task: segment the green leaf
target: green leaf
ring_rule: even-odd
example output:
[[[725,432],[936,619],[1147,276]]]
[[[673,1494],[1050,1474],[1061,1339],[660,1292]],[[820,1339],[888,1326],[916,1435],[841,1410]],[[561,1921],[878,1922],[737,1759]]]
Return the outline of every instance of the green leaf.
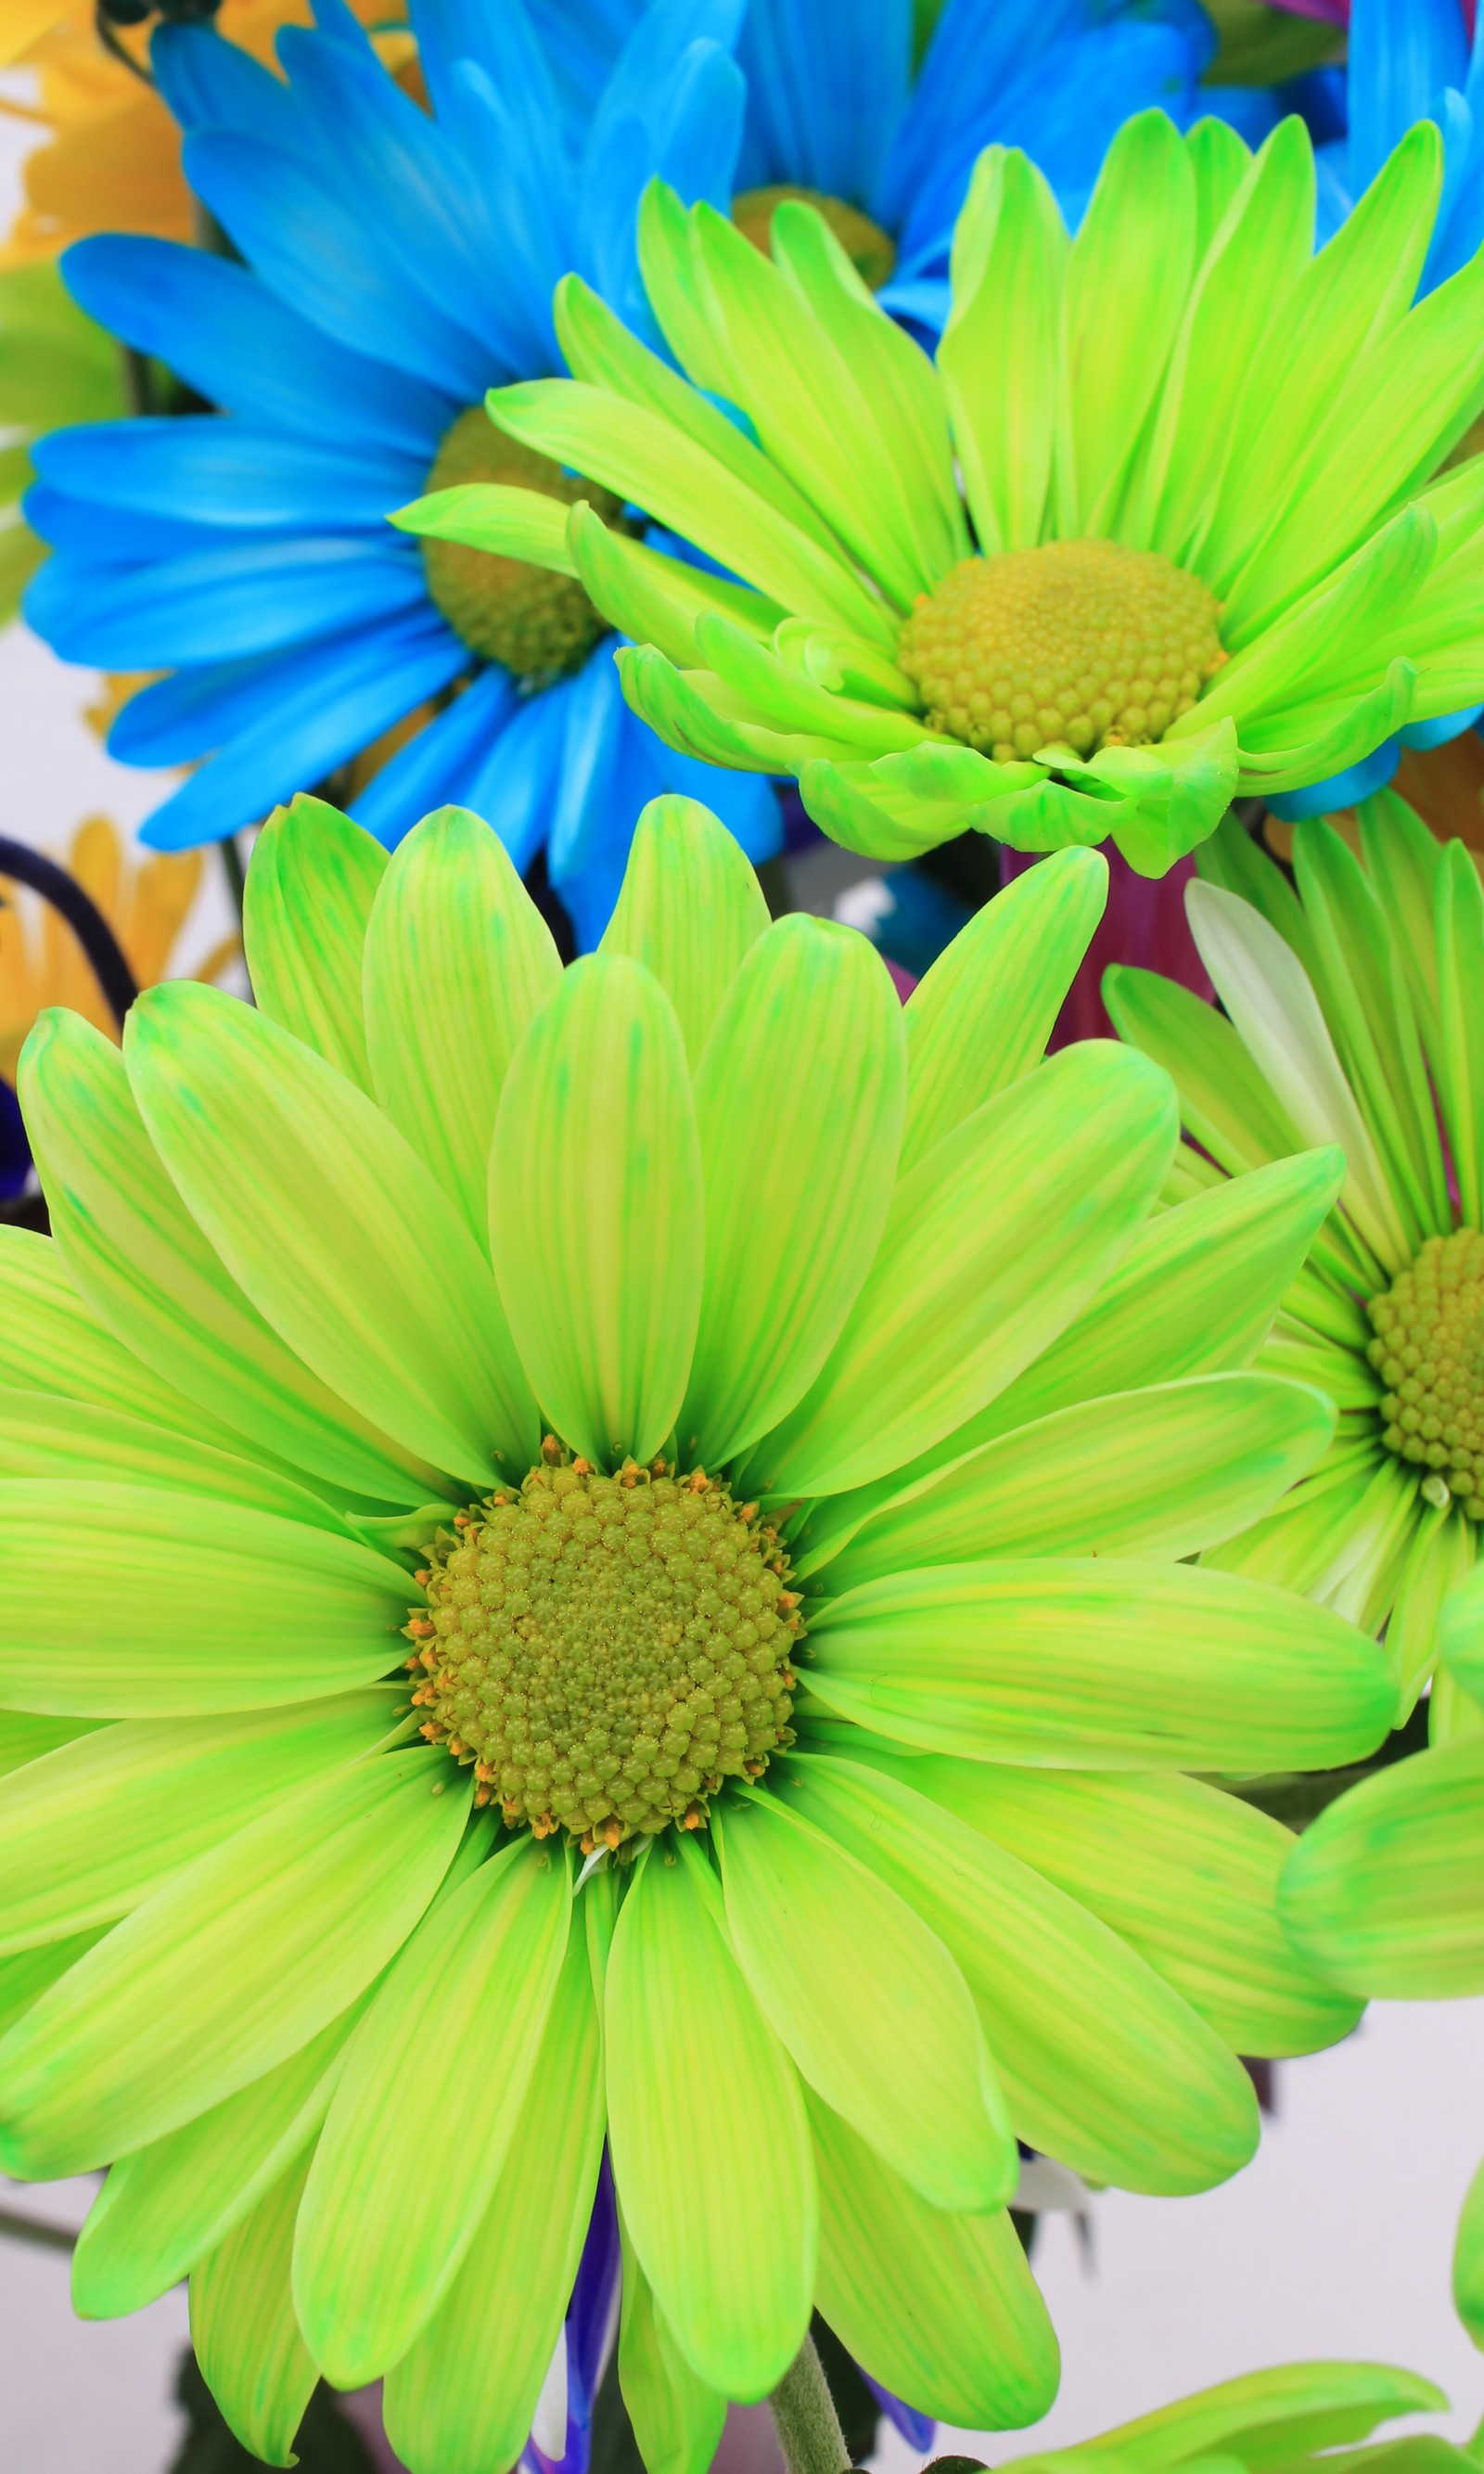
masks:
[[[1484,1989],[1484,1740],[1473,1738],[1435,1748],[1379,1771],[1332,1804],[1302,1838],[1287,1868],[1279,1900],[1282,1922],[1299,1949],[1332,1980],[1350,1992],[1402,2000],[1453,1998]]]
[[[736,974],[768,925],[768,910],[756,875],[737,841],[708,808],[673,792],[647,802],[638,820],[619,899],[598,949],[605,955],[628,956],[657,979],[675,1007],[693,1074]]]
[[[877,954],[855,931],[797,914],[779,921],[756,943],[726,993],[696,1074],[695,1105],[705,1186],[705,1270],[695,1351],[679,1423],[683,1450],[701,1467],[714,1467],[745,1450],[793,1406],[818,1374],[870,1269],[892,1201],[906,1096],[907,1050],[900,1004]]]
[[[956,1963],[909,1904],[791,1809],[788,1797],[757,1791],[713,1816],[732,1944],[753,1996],[804,2078],[929,2204],[951,2211],[982,2212],[1004,2205],[1014,2187],[1018,2164],[1014,2142],[969,1994]]]
[[[981,159],[955,237],[953,307],[937,355],[956,448],[981,552],[985,556],[1036,545],[1045,528],[1056,463],[1067,451],[1061,309],[1070,245],[1056,198],[1036,165],[1016,150]],[[1006,334],[1014,334],[1014,350],[1006,352]]]
[[[686,1385],[700,1302],[703,1235],[701,1163],[681,1029],[671,1003],[649,972],[625,957],[598,955],[574,963],[516,1051],[504,1086],[490,1164],[491,1244],[504,1303],[537,1398],[565,1441],[601,1466],[628,1454],[650,1461],[671,1431]]]
[[[382,879],[366,932],[364,969],[366,1033],[374,1096],[460,1212],[482,1249],[487,1241],[489,1152],[503,1077],[528,1020],[560,982],[561,965],[553,941],[496,833],[468,810],[445,806],[424,819],[399,844]]]
[[[728,2397],[755,2399],[774,2387],[797,2353],[809,2321],[815,2280],[817,2211],[807,2127],[796,2072],[753,2000],[727,1937],[719,1888],[704,1858],[682,1838],[676,1852],[651,1850],[620,1906],[608,1965],[605,2002],[610,2146],[626,2229],[676,2342],[699,2378]]]
[[[146,991],[129,1014],[126,1063],[147,1127],[189,1209],[241,1286],[299,1357],[340,1395],[440,1467],[487,1482],[529,1467],[538,1443],[535,1415],[491,1273],[468,1229],[387,1116],[321,1059],[250,1008],[209,987],[178,981]]]
[[[395,1954],[437,1888],[463,1829],[470,1794],[444,1754],[420,1747],[364,1761],[304,1789],[198,1858],[91,1950],[3,2041],[8,2108],[0,2144],[4,2171],[40,2179],[86,2170],[158,2138],[274,2068],[343,2011]]]
[[[297,2161],[192,2275],[190,2286],[191,2336],[199,2363],[231,2430],[255,2456],[281,2467],[295,2462],[291,2444],[319,2376],[296,2322],[288,2285],[295,2218],[304,2182],[306,2160]]]
[[[287,809],[276,809],[254,845],[243,905],[244,950],[258,1009],[360,1087],[371,1091],[362,996],[362,958],[369,915],[387,862],[387,852],[371,836],[327,802],[301,792]]]
[[[623,2251],[618,2365],[623,2402],[628,2411],[646,2474],[708,2474],[726,2420],[727,2398],[702,2381],[684,2357],[661,2311],[626,2233]]]

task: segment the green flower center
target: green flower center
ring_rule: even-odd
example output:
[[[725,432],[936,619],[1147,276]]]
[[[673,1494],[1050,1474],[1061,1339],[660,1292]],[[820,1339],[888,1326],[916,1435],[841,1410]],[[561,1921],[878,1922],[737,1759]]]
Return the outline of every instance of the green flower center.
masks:
[[[890,235],[869,216],[839,197],[800,185],[780,182],[737,193],[731,210],[733,223],[763,255],[769,255],[772,219],[777,206],[792,200],[809,205],[818,212],[856,267],[864,281],[873,290],[878,290],[888,281],[895,267],[896,250]]]
[[[1411,1265],[1398,1274],[1387,1292],[1370,1302],[1368,1311],[1376,1335],[1367,1352],[1387,1389],[1381,1405],[1386,1445],[1403,1461],[1427,1469],[1422,1492],[1443,1509],[1455,1497],[1471,1519],[1484,1520],[1484,1236],[1466,1226],[1448,1236],[1428,1238]]]
[[[589,1853],[675,1825],[697,1828],[726,1776],[760,1777],[773,1752],[791,1741],[791,1656],[803,1627],[777,1536],[717,1479],[627,1464],[614,1476],[566,1457],[551,1441],[518,1491],[501,1490],[455,1517],[455,1537],[440,1531],[420,1578],[428,1601],[408,1623],[425,1735],[475,1768],[476,1804],[499,1800],[508,1826],[527,1821],[539,1837],[563,1828]]]
[[[928,723],[1001,762],[1033,756],[1042,746],[1063,743],[1084,758],[1105,745],[1150,743],[1196,702],[1204,684],[1227,658],[1217,632],[1218,605],[1204,583],[1159,553],[1092,540],[1058,542],[962,562],[917,604],[903,625],[896,660],[917,688]]]
[[[422,546],[429,595],[449,623],[474,652],[508,668],[521,681],[537,688],[577,669],[608,625],[578,582],[520,560],[452,542],[425,538]],[[621,511],[618,497],[591,482],[565,473],[556,462],[504,436],[477,405],[459,415],[446,434],[426,479],[427,492],[472,483],[497,483],[535,491],[570,504],[583,497],[610,523]]]

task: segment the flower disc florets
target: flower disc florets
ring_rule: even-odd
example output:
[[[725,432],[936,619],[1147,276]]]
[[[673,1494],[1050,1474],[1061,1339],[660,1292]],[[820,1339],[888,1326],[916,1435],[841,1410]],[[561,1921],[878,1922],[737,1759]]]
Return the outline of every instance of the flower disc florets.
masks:
[[[1107,745],[1150,743],[1195,704],[1205,682],[1227,659],[1217,632],[1217,602],[1204,582],[1159,553],[1100,540],[1063,541],[961,562],[917,604],[902,627],[898,666],[916,684],[928,722],[1000,762],[1030,757],[1042,747],[1064,743],[1084,757]]]
[[[1450,1492],[1471,1518],[1484,1521],[1484,1235],[1467,1227],[1426,1240],[1414,1260],[1367,1309],[1376,1334],[1367,1352],[1388,1389],[1382,1402],[1385,1443],[1399,1457],[1443,1477],[1442,1499]]]
[[[577,581],[516,559],[453,542],[429,539],[423,544],[428,594],[453,629],[474,652],[508,668],[519,678],[537,686],[577,669],[608,625]],[[610,492],[566,472],[553,460],[513,441],[497,430],[480,405],[460,414],[444,437],[426,482],[429,492],[475,482],[517,486],[571,504],[585,497],[609,523],[620,515],[620,501]]]
[[[428,1602],[409,1621],[424,1734],[475,1768],[477,1803],[499,1800],[507,1825],[528,1821],[538,1837],[563,1828],[588,1851],[678,1825],[696,1828],[726,1776],[761,1776],[772,1753],[792,1741],[790,1660],[802,1627],[777,1535],[704,1471],[677,1477],[662,1462],[607,1475],[549,1444],[518,1492],[500,1491],[455,1518],[455,1537],[440,1531],[421,1576]]]
[[[746,238],[766,255],[769,255],[772,219],[777,206],[791,201],[809,205],[817,211],[864,281],[873,290],[878,290],[890,279],[896,264],[896,246],[890,234],[869,215],[840,197],[798,183],[772,183],[734,194],[730,218]]]

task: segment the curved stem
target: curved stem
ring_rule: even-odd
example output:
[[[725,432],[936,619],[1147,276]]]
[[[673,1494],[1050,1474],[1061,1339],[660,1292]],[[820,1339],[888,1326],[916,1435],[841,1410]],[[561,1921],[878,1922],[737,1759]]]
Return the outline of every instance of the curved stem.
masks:
[[[38,2246],[71,2253],[76,2247],[77,2236],[67,2229],[6,2208],[0,2208],[0,2239],[14,2239]]]
[[[57,910],[72,928],[97,978],[103,994],[120,1025],[138,992],[137,983],[109,925],[78,882],[62,866],[9,837],[0,836],[0,873],[29,886]]]
[[[99,41],[107,53],[154,91],[156,83],[151,71],[134,57],[124,43],[102,4],[99,0],[95,10],[95,27]]]
[[[845,2474],[851,2461],[813,2336],[806,2334],[799,2355],[768,2398],[788,2474]]]

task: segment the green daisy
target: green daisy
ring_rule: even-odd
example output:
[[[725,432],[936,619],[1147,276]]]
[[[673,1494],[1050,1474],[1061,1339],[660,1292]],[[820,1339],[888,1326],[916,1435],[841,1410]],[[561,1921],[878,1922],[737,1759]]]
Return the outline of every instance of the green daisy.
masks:
[[[1034,2420],[1056,2388],[1057,2347],[1006,2212],[1020,2137],[1099,2180],[1179,2194],[1229,2175],[1257,2139],[1253,2091],[1234,2055],[1313,2049],[1357,2015],[1286,1950],[1273,1904],[1288,1833],[1188,1773],[1336,1763],[1375,1745],[1394,1696],[1375,1644],[1323,1609],[1185,1560],[1253,1518],[1325,1449],[1333,1413],[1312,1388],[1243,1370],[1333,1199],[1339,1163],[1321,1151],[1208,1194],[1171,1184],[1176,1104],[1163,1071],[1109,1042],[1037,1060],[1103,904],[1104,862],[1068,852],[985,910],[900,1008],[883,964],[856,933],[797,915],[773,924],[737,844],[687,801],[646,810],[603,950],[565,971],[496,837],[464,811],[441,810],[387,854],[313,800],[272,822],[255,850],[244,924],[258,1009],[182,982],[139,1000],[121,1054],[72,1015],[42,1016],[19,1078],[56,1243],[6,1232],[0,1332],[0,1703],[6,1705],[0,2166],[24,2176],[114,2166],[77,2254],[84,2310],[132,2310],[189,2270],[203,2367],[249,2444],[282,2462],[316,2368],[345,2386],[385,2373],[393,2441],[417,2474],[470,2474],[517,2457],[558,2339],[607,2136],[626,2245],[624,2380],[657,2474],[706,2462],[724,2401],[771,2389],[819,2310],[875,2379],[969,2427]]]
[[[618,655],[629,702],[671,745],[718,764],[797,776],[808,813],[835,838],[876,859],[905,859],[970,827],[1030,851],[1112,838],[1135,869],[1156,877],[1208,834],[1235,792],[1285,792],[1349,768],[1401,727],[1484,699],[1484,643],[1476,624],[1484,521],[1484,457],[1442,471],[1484,400],[1484,261],[1410,305],[1438,206],[1444,147],[1430,122],[1414,127],[1336,236],[1316,257],[1313,149],[1299,120],[1284,121],[1254,158],[1227,124],[1204,120],[1184,138],[1161,113],[1141,113],[1118,134],[1075,240],[1037,168],[1017,151],[986,150],[956,231],[951,316],[935,365],[883,311],[814,209],[790,202],[774,215],[771,262],[716,211],[652,188],[641,218],[647,295],[684,377],[640,345],[575,276],[558,287],[557,330],[573,376],[496,389],[486,403],[500,429],[633,502],[727,572],[726,578],[637,543],[581,501],[572,510],[519,489],[472,486],[434,494],[396,521],[574,576],[634,645]]]
[[[1384,790],[1359,808],[1358,851],[1319,819],[1294,833],[1295,887],[1231,819],[1203,850],[1186,899],[1191,930],[1228,1018],[1160,976],[1119,964],[1104,975],[1105,1001],[1120,1033],[1175,1075],[1186,1131],[1220,1171],[1236,1175],[1324,1139],[1343,1146],[1348,1169],[1338,1206],[1292,1286],[1258,1363],[1320,1386],[1340,1409],[1337,1436],[1321,1464],[1253,1529],[1210,1551],[1210,1562],[1298,1589],[1387,1638],[1405,1717],[1436,1662],[1439,1608],[1473,1566],[1484,1512],[1484,890],[1465,846],[1439,843],[1399,797]],[[1431,1699],[1433,1735],[1448,1729],[1453,1686],[1442,1676]]]

